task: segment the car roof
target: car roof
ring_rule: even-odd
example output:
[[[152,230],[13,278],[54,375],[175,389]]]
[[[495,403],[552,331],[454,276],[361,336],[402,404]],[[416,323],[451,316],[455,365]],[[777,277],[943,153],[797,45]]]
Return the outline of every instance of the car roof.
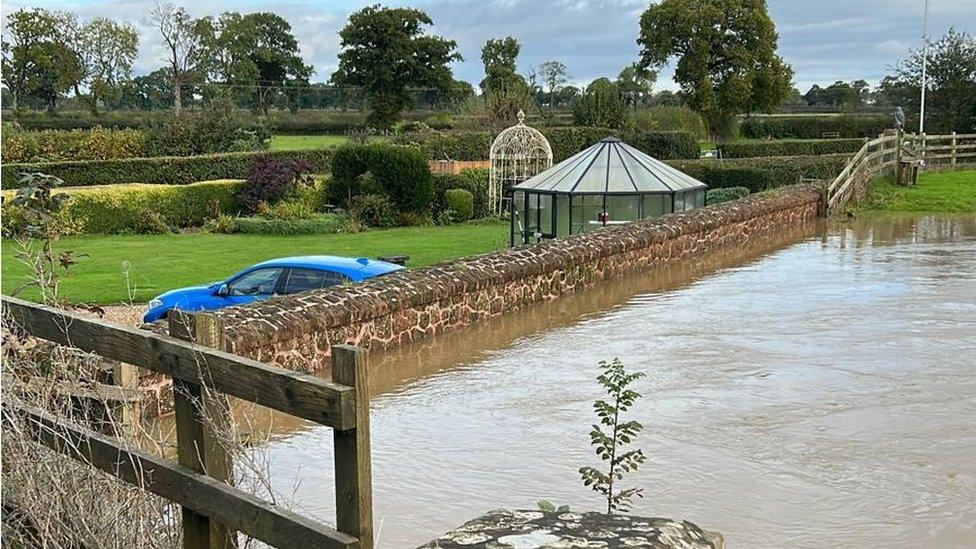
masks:
[[[274,267],[305,268],[317,270],[327,270],[339,273],[355,281],[362,280],[400,270],[405,267],[384,261],[368,259],[364,257],[354,258],[339,256],[316,255],[312,256],[299,256],[278,258],[265,261],[254,265],[245,270],[249,271],[261,267]]]

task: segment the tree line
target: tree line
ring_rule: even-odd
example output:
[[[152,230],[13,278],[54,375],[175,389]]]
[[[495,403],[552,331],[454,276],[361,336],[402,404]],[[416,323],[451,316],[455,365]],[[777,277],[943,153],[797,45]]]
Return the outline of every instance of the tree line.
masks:
[[[916,51],[896,65],[873,92],[863,79],[813,87],[803,95],[793,85],[793,68],[777,54],[778,35],[763,0],[665,0],[649,6],[639,19],[639,56],[613,79],[599,78],[582,88],[571,85],[567,65],[550,59],[522,75],[518,71],[519,42],[513,36],[488,39],[480,52],[484,71],[479,95],[472,84],[454,78],[450,65],[462,59],[454,40],[427,32],[435,23],[422,9],[367,6],[352,14],[340,32],[339,66],[327,82],[310,82],[313,68],[302,59],[299,44],[288,22],[272,12],[225,14],[192,18],[185,9],[171,2],[159,2],[147,18],[166,49],[166,65],[148,74],[134,77],[130,74],[138,49],[138,32],[132,24],[99,17],[81,24],[71,12],[23,8],[7,16],[3,45],[3,80],[11,107],[16,108],[24,101],[52,109],[71,91],[96,114],[99,107],[157,109],[172,107],[177,114],[187,105],[225,96],[262,114],[274,106],[292,109],[334,107],[368,108],[371,126],[389,128],[406,108],[462,106],[490,124],[512,123],[519,109],[537,108],[544,113],[571,107],[578,123],[615,126],[627,119],[627,110],[653,105],[685,105],[701,115],[713,135],[728,135],[739,114],[771,111],[783,104],[855,109],[864,105],[900,105],[910,111],[917,109],[922,54]],[[976,42],[970,34],[951,31],[930,47],[929,74],[930,111],[946,129],[964,130],[976,124]],[[679,91],[652,93],[659,69],[673,62]]]

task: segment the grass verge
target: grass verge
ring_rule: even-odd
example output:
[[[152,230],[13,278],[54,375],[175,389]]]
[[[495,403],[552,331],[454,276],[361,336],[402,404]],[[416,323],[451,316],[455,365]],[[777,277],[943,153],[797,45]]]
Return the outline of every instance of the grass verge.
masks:
[[[409,267],[429,265],[453,258],[491,251],[507,247],[508,225],[503,223],[431,227],[411,227],[368,231],[364,233],[294,236],[195,234],[102,236],[85,236],[65,238],[56,243],[56,250],[72,250],[80,260],[61,282],[61,295],[71,301],[104,304],[145,301],[162,292],[179,287],[222,280],[242,268],[270,258],[297,255],[336,255],[373,257],[390,254],[410,255]],[[26,281],[28,270],[16,257],[18,243],[4,238],[2,248],[2,292],[9,294]],[[27,289],[21,296],[29,300],[37,296]]]
[[[925,212],[968,213],[976,212],[976,171],[957,171],[955,172],[930,172],[921,174],[917,185],[909,187],[895,185],[892,179],[886,178],[873,182],[870,200],[859,207],[857,211]]]

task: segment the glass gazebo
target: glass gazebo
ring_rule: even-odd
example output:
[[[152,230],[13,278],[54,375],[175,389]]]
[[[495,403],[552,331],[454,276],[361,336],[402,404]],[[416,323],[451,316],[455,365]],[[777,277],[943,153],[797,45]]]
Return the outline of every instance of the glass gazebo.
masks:
[[[510,242],[512,246],[573,234],[582,233],[629,222],[692,209],[704,206],[707,187],[704,183],[612,137],[607,138],[512,188]]]

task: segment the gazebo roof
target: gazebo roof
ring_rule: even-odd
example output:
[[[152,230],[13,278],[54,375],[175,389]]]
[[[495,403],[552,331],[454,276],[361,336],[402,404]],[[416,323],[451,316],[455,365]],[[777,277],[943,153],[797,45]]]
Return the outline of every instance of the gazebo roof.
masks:
[[[624,194],[667,193],[708,187],[704,183],[630,146],[614,137],[607,137],[590,147],[525,181],[515,186],[514,190],[533,191],[547,193],[586,194]]]

